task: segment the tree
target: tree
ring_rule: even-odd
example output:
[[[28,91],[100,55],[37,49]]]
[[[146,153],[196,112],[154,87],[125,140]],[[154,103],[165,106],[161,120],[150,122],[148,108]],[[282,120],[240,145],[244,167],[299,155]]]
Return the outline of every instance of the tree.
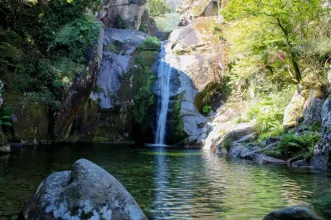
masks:
[[[149,0],[147,5],[148,9],[149,12],[151,16],[160,16],[165,14],[166,13],[171,11],[170,5],[169,7],[167,4],[163,1],[165,0]]]
[[[235,52],[241,53],[242,59],[246,64],[251,61],[257,62],[272,73],[275,71],[275,67],[279,68],[281,64],[289,73],[293,82],[298,83],[302,80],[302,72],[299,60],[300,56],[298,48],[302,43],[308,39],[314,39],[316,25],[321,19],[324,13],[320,0],[231,0],[228,4],[223,14],[226,20],[234,22],[230,36],[234,41],[241,41],[244,45]],[[245,30],[239,30],[240,34],[235,34],[239,27]],[[242,38],[245,38],[245,34],[248,38],[244,43]],[[249,51],[243,51],[239,49],[245,49]]]

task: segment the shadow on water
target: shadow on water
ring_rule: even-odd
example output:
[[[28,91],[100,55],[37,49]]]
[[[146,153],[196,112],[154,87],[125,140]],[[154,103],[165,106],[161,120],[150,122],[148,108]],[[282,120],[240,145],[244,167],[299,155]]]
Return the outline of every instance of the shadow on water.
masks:
[[[24,203],[37,187],[41,181],[53,172],[71,169],[72,163],[81,158],[85,158],[94,162],[109,172],[121,182],[133,196],[149,219],[260,219],[271,210],[291,205],[310,202],[314,194],[331,187],[330,175],[324,174],[292,171],[285,167],[262,166],[243,161],[233,161],[205,151],[150,147],[144,148],[135,148],[127,145],[91,144],[77,144],[75,145],[63,145],[48,147],[30,147],[10,155],[0,157],[0,217],[11,217],[19,212]]]

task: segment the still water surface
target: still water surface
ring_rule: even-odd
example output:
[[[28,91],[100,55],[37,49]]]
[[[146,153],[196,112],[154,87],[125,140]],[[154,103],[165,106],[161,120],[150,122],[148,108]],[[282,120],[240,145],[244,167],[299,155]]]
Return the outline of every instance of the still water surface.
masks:
[[[331,187],[331,178],[326,174],[290,170],[285,167],[263,166],[254,164],[247,161],[237,161],[229,160],[207,152],[196,150],[183,150],[148,148],[138,149],[123,145],[89,144],[78,144],[47,147],[30,147],[6,156],[0,156],[0,219],[7,219],[18,213],[24,203],[43,179],[53,172],[58,171],[69,170],[71,166],[77,159],[86,158],[98,164],[118,179],[134,197],[149,219],[231,219],[235,220],[248,219],[260,219],[271,210],[300,203],[309,203],[314,194]]]

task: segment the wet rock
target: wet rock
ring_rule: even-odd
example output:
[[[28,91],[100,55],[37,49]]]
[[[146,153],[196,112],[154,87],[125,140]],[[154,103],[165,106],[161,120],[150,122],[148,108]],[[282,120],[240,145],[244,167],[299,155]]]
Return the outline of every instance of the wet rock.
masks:
[[[314,155],[310,162],[311,166],[316,169],[323,170],[327,170],[328,168],[329,156],[329,152],[331,147],[330,143],[323,139],[315,145],[314,150]]]
[[[117,180],[103,169],[90,161],[84,159],[80,159],[73,164],[72,171],[68,171],[53,173],[40,184],[37,190],[26,203],[22,211],[25,219],[102,219],[136,219],[138,220],[147,219],[133,198]]]
[[[133,66],[134,59],[133,54],[139,45],[142,44],[147,35],[141,32],[129,30],[122,30],[107,28],[104,32],[103,46],[104,48],[102,65],[97,78],[97,84],[99,88],[99,91],[95,92],[92,97],[95,101],[99,100],[102,109],[109,109],[113,107],[114,101],[114,97],[110,94],[116,94],[122,86],[121,79]],[[116,53],[109,48],[109,44],[114,46],[117,43],[122,45],[122,49],[118,47],[119,53]],[[125,82],[129,84],[131,82]]]
[[[296,161],[292,163],[291,162],[291,166],[295,168],[302,167],[309,167],[310,166],[308,162],[304,160],[299,160],[297,161]]]
[[[286,161],[279,159],[264,155],[265,154],[255,154],[253,160],[258,163],[261,164],[268,164],[281,165],[285,165],[287,164]]]
[[[254,124],[250,123],[243,123],[237,125],[224,134],[225,135],[220,137],[218,141],[216,140],[215,144],[216,144],[215,148],[216,147],[215,151],[218,152],[216,151],[220,148],[226,147],[224,146],[229,143],[234,142],[244,136],[255,132],[257,130],[254,128]]]
[[[239,157],[241,152],[244,148],[244,146],[242,144],[238,143],[234,144],[230,149],[229,154],[228,152],[229,157],[236,158],[238,158]]]
[[[301,205],[296,205],[298,206],[294,206],[281,209],[277,210],[271,212],[262,219],[264,220],[322,220],[322,218],[316,214],[313,210],[308,207]]]

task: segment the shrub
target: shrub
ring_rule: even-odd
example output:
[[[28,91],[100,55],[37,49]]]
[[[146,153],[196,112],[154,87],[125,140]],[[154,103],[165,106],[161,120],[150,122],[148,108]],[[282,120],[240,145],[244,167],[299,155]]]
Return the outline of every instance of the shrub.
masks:
[[[105,50],[108,50],[113,52],[117,54],[121,53],[120,52],[120,51],[115,44],[109,43],[111,44],[108,44],[105,48]]]
[[[307,132],[300,136],[296,134],[285,134],[281,137],[280,142],[272,151],[268,153],[269,155],[277,157],[287,158],[298,157],[298,159],[302,159],[309,160],[313,155],[313,151],[315,144],[319,141],[321,137],[320,133]]]
[[[155,51],[159,50],[160,46],[160,40],[157,38],[152,36],[148,36],[144,41],[139,47],[139,49],[147,51]]]
[[[166,4],[164,0],[149,0],[147,6],[149,12],[151,16],[160,16],[165,14],[166,13],[171,11],[171,8]]]
[[[121,29],[128,29],[129,27],[128,23],[120,16],[118,14],[115,18],[114,28]]]
[[[203,107],[203,112],[205,115],[209,115],[212,109],[212,107],[208,105],[207,105]]]

